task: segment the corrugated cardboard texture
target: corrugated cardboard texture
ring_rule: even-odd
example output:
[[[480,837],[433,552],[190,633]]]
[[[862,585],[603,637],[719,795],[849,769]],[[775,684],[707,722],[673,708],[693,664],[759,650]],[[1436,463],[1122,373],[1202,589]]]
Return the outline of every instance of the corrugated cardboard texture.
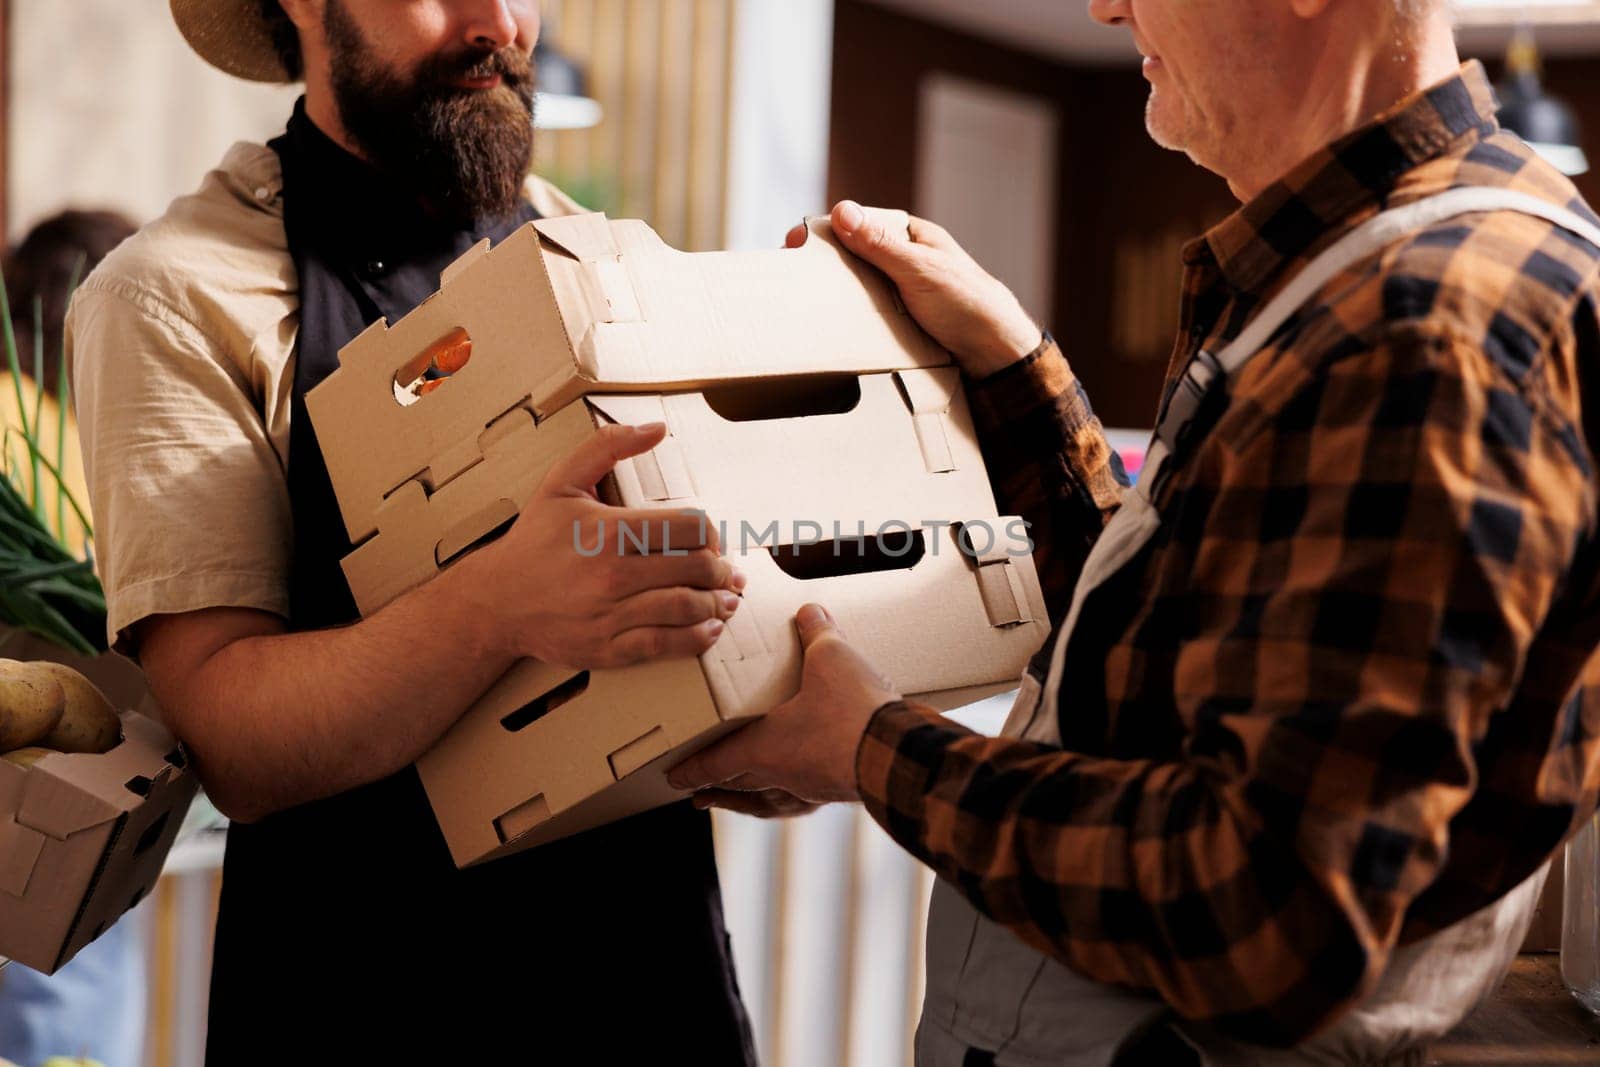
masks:
[[[108,754],[51,754],[27,769],[0,761],[0,930],[0,954],[46,973],[53,973],[152,889],[197,787],[171,735],[156,722],[131,712],[122,714],[124,740]]]
[[[697,387],[712,381],[832,372],[855,373],[949,366],[951,359],[906,316],[886,279],[834,243],[825,219],[810,222],[812,238],[800,249],[687,254],[670,248],[645,224],[590,215],[543,220],[520,230],[491,251],[477,247],[445,272],[442,290],[396,324],[376,323],[340,351],[341,367],[308,396],[308,404],[351,541],[358,544],[377,530],[378,511],[390,493],[416,478],[437,489],[479,458],[478,434],[508,411],[525,405],[543,417],[588,392]],[[442,387],[408,406],[395,397],[395,373],[457,327],[472,339],[471,360]]]

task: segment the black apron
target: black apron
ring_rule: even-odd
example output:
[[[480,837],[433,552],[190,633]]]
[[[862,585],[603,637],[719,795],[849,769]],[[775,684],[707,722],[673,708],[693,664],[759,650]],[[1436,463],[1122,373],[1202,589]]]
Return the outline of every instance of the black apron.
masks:
[[[470,870],[456,870],[414,768],[387,779],[229,830],[214,959],[206,1062],[211,1067],[300,1063],[461,1063],[481,1054],[514,1064],[683,1062],[738,1065],[755,1063],[749,1027],[735,982],[707,816],[681,803]],[[285,227],[301,285],[288,478],[295,534],[290,629],[306,631],[353,623],[358,616],[338,562],[351,549],[304,402],[304,395],[337,367],[337,350],[381,313],[403,314],[379,278],[387,264],[348,265],[331,236],[340,221],[317,209],[321,172],[308,165],[305,139],[319,137],[299,114],[273,146],[284,162]],[[535,214],[526,205],[519,217],[480,232],[461,230],[422,253],[432,274],[479,235],[498,240]]]

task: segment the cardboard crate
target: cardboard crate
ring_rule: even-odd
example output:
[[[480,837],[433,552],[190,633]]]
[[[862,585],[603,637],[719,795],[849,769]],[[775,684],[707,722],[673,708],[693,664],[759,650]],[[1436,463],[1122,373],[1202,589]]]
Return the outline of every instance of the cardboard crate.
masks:
[[[637,223],[621,224],[622,246],[657,250],[649,257],[621,257],[599,276],[611,292],[675,295],[629,312],[625,345],[602,321],[571,341],[596,299],[574,283],[590,261],[563,259],[573,240],[536,249],[526,228],[492,252],[471,254],[447,272],[441,292],[400,323],[367,331],[341,353],[341,368],[310,396],[311,411],[351,533],[363,538],[344,569],[364,615],[438,574],[515,516],[551,466],[604,424],[666,422],[669,436],[650,453],[622,462],[604,489],[606,500],[630,507],[695,508],[727,526],[724,548],[750,579],[743,604],[718,644],[702,658],[580,673],[525,660],[500,680],[420,762],[418,769],[456,861],[464,865],[545,842],[673,799],[663,771],[691,752],[794,693],[802,660],[791,617],[808,600],[826,603],[855,642],[906,690],[946,707],[1010,687],[1047,634],[1048,622],[1032,564],[997,512],[956,369],[899,308],[886,281],[831,246],[824,226],[800,252],[684,255],[667,250]],[[397,387],[415,378],[417,353],[460,328],[474,343],[468,365],[426,397],[397,399]],[[977,552],[962,552],[951,526],[923,527],[914,538],[850,539],[898,523],[979,523]],[[810,537],[832,542],[836,522],[846,545],[802,546]],[[560,335],[534,329],[540,318],[564,323]],[[873,570],[850,556],[875,544]],[[759,283],[732,284],[751,263]],[[536,311],[548,285],[556,313]],[[762,349],[761,336],[785,339]]]
[[[573,451],[598,425],[666,423],[669,436],[651,452],[619,463],[609,495],[616,502],[639,507],[702,510],[736,536],[748,522],[759,532],[776,523],[779,534],[791,535],[803,521],[818,524],[815,537],[831,534],[834,520],[873,532],[888,522],[995,520],[996,507],[956,369],[940,368],[837,378],[798,387],[790,379],[674,394],[592,395],[538,422],[527,408],[514,409],[498,419],[476,437],[477,462],[437,489],[416,478],[392,490],[371,518],[376,532],[344,560],[344,570],[360,611],[367,615],[433,575],[518,514],[554,462]]]
[[[47,974],[55,972],[147,895],[154,886],[198,786],[178,745],[166,728],[132,711],[122,714],[122,742],[105,754],[52,754],[25,768],[0,760],[0,954]]]
[[[846,636],[896,681],[927,690],[916,697],[943,709],[959,706],[1012,687],[1045,633],[1044,611],[1032,569],[999,558],[980,568],[957,550],[950,528],[937,531],[916,566],[908,569],[798,581],[782,570],[782,554],[759,550],[730,556],[750,576],[750,591],[724,636],[704,657],[644,664],[619,670],[576,672],[527,659],[511,670],[417,764],[423,783],[457,863],[468,864],[544,843],[676,799],[664,776],[670,766],[791,696],[798,689],[803,658],[791,618],[806,601],[827,603]],[[997,625],[991,612],[994,601],[1015,621]],[[978,574],[992,569],[993,584]]]
[[[479,436],[505,414],[521,406],[541,418],[592,392],[691,390],[719,382],[830,373],[856,374],[952,366],[950,356],[916,327],[885,278],[834,243],[826,220],[811,220],[811,238],[802,248],[744,253],[682,253],[670,248],[644,223],[592,214],[542,220],[526,225],[491,251],[486,241],[444,270],[440,291],[395,325],[379,320],[341,350],[341,367],[307,397],[307,403],[351,541],[357,545],[377,531],[376,514],[393,490],[414,480],[436,490],[482,458]],[[459,327],[472,337],[472,359],[445,387],[413,404],[396,396],[396,375],[430,345]]]

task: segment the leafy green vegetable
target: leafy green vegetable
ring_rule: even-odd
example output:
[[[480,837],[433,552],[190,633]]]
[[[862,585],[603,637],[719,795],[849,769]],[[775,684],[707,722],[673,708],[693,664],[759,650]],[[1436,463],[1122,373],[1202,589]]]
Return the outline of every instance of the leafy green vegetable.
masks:
[[[73,651],[90,654],[105,651],[106,609],[104,595],[87,550],[93,536],[87,514],[63,481],[69,398],[64,352],[57,382],[56,448],[53,462],[42,449],[43,334],[36,301],[32,377],[36,393],[31,415],[24,397],[23,376],[8,298],[0,278],[0,340],[4,343],[5,367],[11,375],[20,426],[4,426],[4,476],[0,478],[0,621]],[[68,507],[84,527],[86,552],[81,559],[64,542]],[[19,464],[15,446],[19,441],[27,459]],[[48,485],[54,483],[52,509]]]

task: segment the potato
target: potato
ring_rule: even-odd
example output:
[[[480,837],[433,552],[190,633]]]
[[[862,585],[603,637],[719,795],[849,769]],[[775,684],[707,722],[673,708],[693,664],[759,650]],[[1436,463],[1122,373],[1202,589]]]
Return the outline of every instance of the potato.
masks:
[[[37,661],[28,665],[42,676],[57,681],[65,695],[64,711],[58,723],[39,743],[62,752],[73,753],[105,753],[121,740],[120,720],[104,694],[83,675],[69,667],[48,661]]]
[[[55,753],[56,750],[34,746],[22,748],[0,755],[0,759],[24,767],[30,767],[44,757]]]
[[[35,664],[0,659],[0,752],[39,744],[58,727],[64,715],[67,700],[65,688],[52,674],[35,670]]]

